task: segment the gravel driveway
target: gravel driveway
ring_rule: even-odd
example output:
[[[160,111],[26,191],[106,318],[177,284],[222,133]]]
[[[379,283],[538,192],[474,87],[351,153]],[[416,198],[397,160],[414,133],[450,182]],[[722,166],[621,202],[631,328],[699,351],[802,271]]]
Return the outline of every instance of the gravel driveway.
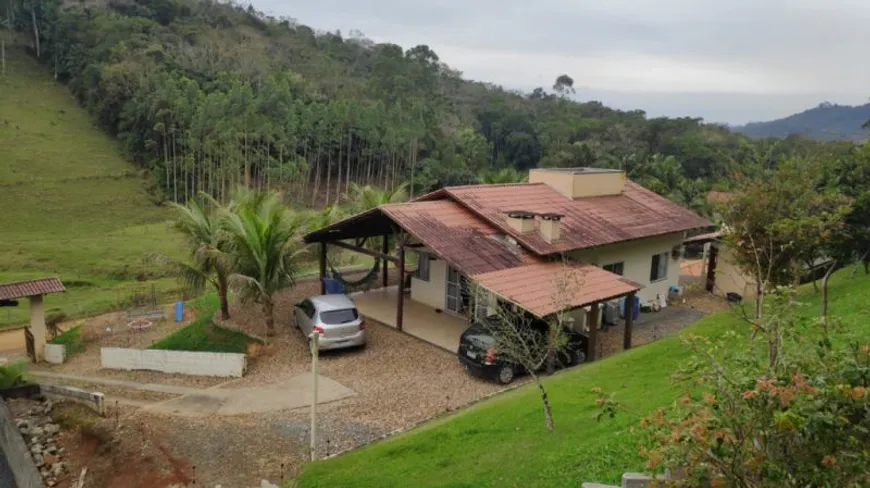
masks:
[[[369,327],[368,345],[363,349],[322,353],[319,373],[358,392],[356,396],[318,407],[318,456],[323,456],[363,444],[399,428],[403,428],[464,405],[499,390],[499,385],[468,376],[454,355],[388,327],[372,323]],[[211,487],[219,483],[225,488],[254,486],[262,477],[277,482],[283,469],[286,478],[292,477],[308,456],[310,419],[308,408],[239,416],[208,417],[196,420],[139,412],[139,416],[161,426],[177,454],[186,457],[197,469],[197,481]],[[219,388],[240,388],[280,381],[310,370],[310,357],[306,341],[298,330],[284,327],[263,350],[246,377],[223,385]]]

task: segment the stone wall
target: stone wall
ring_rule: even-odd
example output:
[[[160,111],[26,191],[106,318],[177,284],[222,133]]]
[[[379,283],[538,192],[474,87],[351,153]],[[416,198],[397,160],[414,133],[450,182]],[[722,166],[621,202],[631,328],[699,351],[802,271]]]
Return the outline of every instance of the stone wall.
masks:
[[[4,400],[0,399],[0,446],[7,460],[8,465],[18,488],[44,488],[43,479],[31,456],[28,448]]]
[[[246,355],[236,353],[221,353],[157,350],[148,350],[117,348],[101,348],[101,363],[103,368],[127,370],[146,370],[193,375],[228,377],[242,377],[246,368]]]

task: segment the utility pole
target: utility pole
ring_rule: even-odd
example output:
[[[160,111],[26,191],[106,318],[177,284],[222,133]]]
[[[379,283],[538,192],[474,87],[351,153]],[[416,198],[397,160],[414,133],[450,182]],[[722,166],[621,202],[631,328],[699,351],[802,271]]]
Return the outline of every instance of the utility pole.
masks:
[[[312,391],[311,414],[310,439],[310,453],[311,461],[316,460],[316,410],[318,394],[318,376],[319,340],[320,334],[316,331],[312,331],[310,336],[311,340],[310,342],[312,355]]]

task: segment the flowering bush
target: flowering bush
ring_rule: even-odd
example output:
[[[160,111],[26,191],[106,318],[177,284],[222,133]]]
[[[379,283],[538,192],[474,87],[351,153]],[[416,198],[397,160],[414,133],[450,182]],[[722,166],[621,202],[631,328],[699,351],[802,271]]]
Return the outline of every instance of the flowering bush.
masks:
[[[722,340],[714,342],[702,337],[690,337],[688,341],[696,356],[675,377],[685,385],[685,392],[670,408],[657,410],[641,421],[642,453],[648,470],[655,472],[666,470],[679,475],[664,483],[670,486],[802,487],[813,486],[845,487],[870,486],[870,396],[867,391],[870,380],[870,343],[838,344],[828,336],[828,327],[813,327],[795,316],[795,306],[778,297],[766,319],[759,326],[762,339],[748,343],[736,333],[727,334]],[[598,405],[611,417],[616,409],[613,399],[599,392]]]

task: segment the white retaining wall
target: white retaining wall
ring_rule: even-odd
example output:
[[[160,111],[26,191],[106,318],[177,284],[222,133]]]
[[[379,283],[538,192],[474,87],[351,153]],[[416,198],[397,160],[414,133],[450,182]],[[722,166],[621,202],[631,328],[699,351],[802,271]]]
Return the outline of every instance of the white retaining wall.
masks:
[[[229,377],[242,377],[246,368],[246,355],[236,353],[218,353],[160,350],[148,350],[117,348],[101,348],[101,363],[103,368],[129,370],[147,370],[194,375]]]
[[[66,346],[62,344],[46,344],[44,347],[44,360],[52,364],[63,364],[65,360],[66,356]]]
[[[78,388],[44,383],[39,385],[41,393],[46,397],[55,401],[71,401],[85,405],[93,410],[101,416],[105,416],[105,405],[104,396],[102,393],[83,390]]]

